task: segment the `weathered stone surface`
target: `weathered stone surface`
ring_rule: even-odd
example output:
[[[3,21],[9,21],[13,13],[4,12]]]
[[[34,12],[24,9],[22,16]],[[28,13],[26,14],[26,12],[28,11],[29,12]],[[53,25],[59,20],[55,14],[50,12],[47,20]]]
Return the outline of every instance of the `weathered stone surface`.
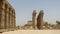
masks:
[[[2,1],[0,0],[0,29],[8,29],[16,27],[15,16],[15,11],[13,7],[11,6],[7,0]]]
[[[32,17],[33,27],[35,30],[36,24],[36,10],[33,10]]]
[[[44,13],[43,10],[41,10],[37,18],[37,28],[39,29],[43,29],[43,17]]]

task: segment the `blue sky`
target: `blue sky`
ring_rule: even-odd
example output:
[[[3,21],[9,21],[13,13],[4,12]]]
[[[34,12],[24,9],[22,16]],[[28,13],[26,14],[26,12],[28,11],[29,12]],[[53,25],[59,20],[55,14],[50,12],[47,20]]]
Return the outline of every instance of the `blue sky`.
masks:
[[[56,20],[60,20],[60,0],[8,0],[9,2],[14,8],[16,12],[16,24],[21,26],[27,23],[27,21],[32,20],[32,14],[33,10],[36,10],[37,12],[37,16],[39,14],[40,10],[44,10],[44,21],[46,21],[50,23],[55,23]]]

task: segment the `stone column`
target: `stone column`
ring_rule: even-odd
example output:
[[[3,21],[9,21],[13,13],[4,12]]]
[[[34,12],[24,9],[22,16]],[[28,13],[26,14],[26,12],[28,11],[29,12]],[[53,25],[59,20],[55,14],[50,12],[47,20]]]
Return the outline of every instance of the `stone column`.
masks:
[[[11,18],[11,27],[13,28],[14,23],[13,22],[13,11],[14,13],[13,9],[12,11],[11,15],[12,13]]]
[[[1,0],[0,1],[0,30],[1,28],[1,23],[2,13],[2,8],[3,10],[2,6],[3,8],[2,4],[3,5],[1,1]]]
[[[5,28],[4,25],[4,2],[0,0],[0,13],[1,11],[0,16],[0,29],[4,29]]]
[[[8,29],[9,27],[9,23],[8,20],[9,22],[8,15],[9,10],[7,4],[5,4],[5,28]]]
[[[14,29],[15,27],[15,21],[14,23],[15,18],[15,14],[13,13],[15,13],[13,9],[12,18],[12,25]]]
[[[36,10],[33,10],[32,16],[33,28],[36,29]]]
[[[9,13],[9,18],[10,22],[9,20],[10,24],[9,27],[12,28],[12,22],[11,24],[12,19],[11,21],[12,16],[11,18],[12,12],[11,7],[9,12],[10,14]]]
[[[15,11],[14,12],[14,18],[13,16],[14,20],[13,18],[14,24],[14,29],[16,26],[16,22]]]
[[[13,28],[15,28],[15,24],[14,19],[15,21],[15,15],[13,11]]]
[[[9,22],[9,29],[10,27],[10,14],[11,8],[9,6],[9,15],[8,13],[9,18],[8,16]]]
[[[40,21],[41,25],[41,29],[43,29],[44,22],[43,19],[44,13],[42,9],[41,12],[39,13],[41,13],[40,17],[41,23]]]
[[[43,29],[43,25],[44,25],[43,21],[43,17],[44,13],[43,10],[41,10],[37,18],[37,28],[39,29]]]

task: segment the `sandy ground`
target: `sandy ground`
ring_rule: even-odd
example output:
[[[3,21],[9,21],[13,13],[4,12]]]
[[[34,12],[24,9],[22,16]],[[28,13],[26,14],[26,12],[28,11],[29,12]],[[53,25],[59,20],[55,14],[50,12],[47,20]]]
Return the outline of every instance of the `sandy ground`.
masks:
[[[13,31],[4,32],[1,34],[60,34],[60,30],[17,30]]]

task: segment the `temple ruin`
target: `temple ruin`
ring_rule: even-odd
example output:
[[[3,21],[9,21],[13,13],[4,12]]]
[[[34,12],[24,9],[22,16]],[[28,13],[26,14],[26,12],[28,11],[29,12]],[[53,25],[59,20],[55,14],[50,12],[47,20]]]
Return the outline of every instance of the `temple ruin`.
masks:
[[[16,26],[16,21],[15,10],[9,3],[7,0],[0,0],[0,29],[9,29],[17,27]]]

